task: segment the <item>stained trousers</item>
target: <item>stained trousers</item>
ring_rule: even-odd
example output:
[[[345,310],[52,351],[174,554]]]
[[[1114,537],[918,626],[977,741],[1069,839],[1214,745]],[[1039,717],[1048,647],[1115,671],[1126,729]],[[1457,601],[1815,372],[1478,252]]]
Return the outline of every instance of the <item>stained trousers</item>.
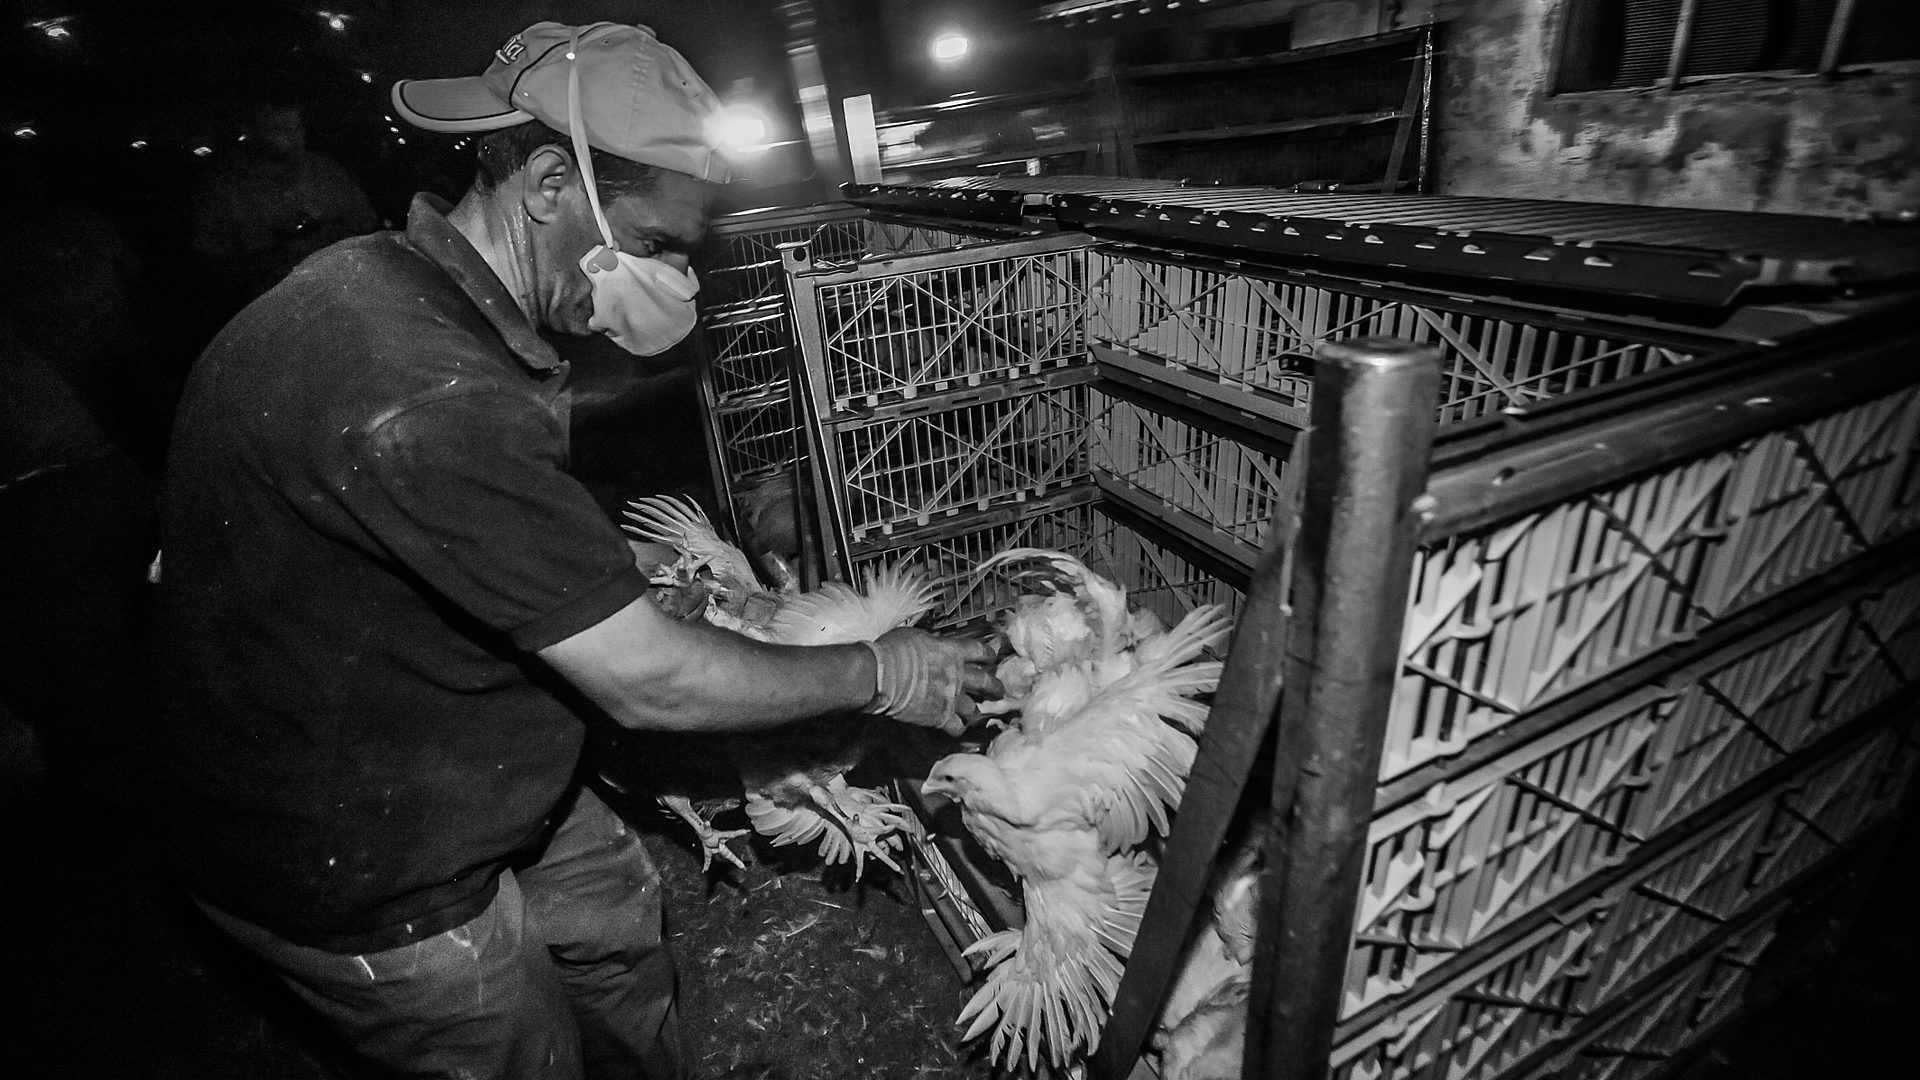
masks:
[[[201,906],[221,929],[265,962],[359,1052],[402,1077],[459,1080],[677,1080],[684,1075],[673,999],[675,971],[661,936],[660,879],[637,836],[591,791],[582,788],[538,863],[502,873],[496,898],[482,914],[462,926],[400,948],[362,955],[338,954],[296,944],[203,902]]]

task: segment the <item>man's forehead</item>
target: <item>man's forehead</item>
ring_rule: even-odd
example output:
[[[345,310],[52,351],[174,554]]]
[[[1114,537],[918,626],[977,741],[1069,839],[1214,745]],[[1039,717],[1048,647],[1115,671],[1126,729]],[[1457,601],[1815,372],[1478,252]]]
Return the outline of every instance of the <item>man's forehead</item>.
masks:
[[[715,186],[679,173],[663,172],[653,190],[643,195],[621,196],[607,210],[609,217],[644,232],[663,234],[690,245],[704,237]]]

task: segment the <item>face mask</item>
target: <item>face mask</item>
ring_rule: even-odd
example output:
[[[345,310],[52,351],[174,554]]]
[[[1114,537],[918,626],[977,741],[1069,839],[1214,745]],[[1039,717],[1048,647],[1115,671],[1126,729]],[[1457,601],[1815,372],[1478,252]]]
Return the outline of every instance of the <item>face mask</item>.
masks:
[[[591,286],[592,312],[588,327],[608,335],[622,349],[639,356],[657,356],[682,340],[695,325],[698,281],[691,269],[682,272],[658,258],[644,258],[619,251],[599,202],[580,108],[578,63],[569,71],[569,125],[579,169],[603,242],[585,254],[579,263]],[[567,59],[575,61],[579,38],[576,31]]]
[[[638,356],[653,356],[665,352],[688,334],[696,323],[696,309],[693,301],[698,289],[697,278],[690,269],[683,272],[656,258],[641,258],[600,244],[579,262],[591,285],[593,311],[588,326],[603,333],[623,349]]]

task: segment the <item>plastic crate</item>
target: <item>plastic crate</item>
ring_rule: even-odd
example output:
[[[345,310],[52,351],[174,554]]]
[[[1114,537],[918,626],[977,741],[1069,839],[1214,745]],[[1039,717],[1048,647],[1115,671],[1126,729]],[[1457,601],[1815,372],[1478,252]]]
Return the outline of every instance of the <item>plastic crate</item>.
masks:
[[[1780,915],[1770,913],[1714,951],[1699,958],[1622,1013],[1574,1051],[1550,1060],[1542,1069],[1529,1072],[1529,1080],[1637,1080],[1661,1074],[1679,1052],[1742,1010],[1751,973],[1776,936]]]
[[[777,386],[756,399],[735,402],[726,410],[711,415],[717,434],[719,461],[727,476],[736,481],[767,470],[789,468],[804,451],[803,435],[797,427],[790,398]]]
[[[1419,800],[1377,817],[1371,826],[1354,949],[1369,971],[1394,971],[1394,979],[1375,988],[1347,987],[1356,1008],[1369,1004],[1408,978],[1416,978],[1587,878],[1618,864],[1664,831],[1908,687],[1901,656],[1862,644],[1873,640],[1905,653],[1920,644],[1919,572],[1882,593],[1859,599],[1782,635],[1766,632],[1686,680],[1671,679],[1580,717],[1470,772],[1435,785]]]
[[[972,231],[935,224],[888,220],[847,204],[829,204],[796,210],[760,211],[733,215],[716,226],[710,251],[701,260],[701,318],[695,346],[701,359],[702,392],[707,411],[716,491],[729,502],[736,501],[755,473],[804,458],[805,442],[785,397],[794,359],[794,325],[787,287],[786,247],[801,245],[822,265],[851,265],[865,258],[909,252],[925,252],[990,242],[1008,231],[984,228]]]
[[[792,288],[809,384],[822,422],[866,408],[1090,362],[1084,337],[1085,283],[1084,238],[1068,236],[1022,240],[889,260],[838,270],[816,268],[803,248],[789,252]]]
[[[722,319],[737,311],[782,305],[785,294],[785,276],[782,264],[781,247],[801,242],[814,248],[824,260],[850,260],[868,252],[869,235],[863,210],[842,204],[828,204],[794,210],[733,215],[717,222],[697,271],[701,276],[703,314],[709,319]]]
[[[1114,349],[1139,353],[1230,388],[1257,392],[1273,402],[1273,418],[1299,428],[1308,424],[1312,358],[1321,344],[1368,336],[1391,336],[1438,347],[1443,355],[1441,423],[1456,423],[1686,362],[1715,344],[1651,328],[1576,321],[1547,311],[1479,304],[1458,296],[1427,295],[1306,273],[1255,276],[1209,267],[1162,261],[1102,248],[1092,252],[1089,270],[1089,338]]]
[[[1016,585],[1004,573],[979,575],[976,568],[990,556],[1009,547],[1026,546],[1068,551],[1078,556],[1089,550],[1096,524],[1091,504],[1098,494],[1090,485],[1081,485],[1032,502],[1003,507],[1000,512],[946,521],[934,528],[901,531],[888,538],[889,543],[856,553],[852,559],[856,581],[869,567],[903,562],[931,575],[943,598],[933,617],[937,626],[951,627],[990,616],[1017,596]]]
[[[1185,422],[1144,403],[1113,396],[1096,388],[1089,401],[1091,465],[1118,481],[1140,489],[1169,507],[1188,512],[1209,526],[1255,549],[1262,546],[1277,505],[1284,459],[1198,424]]]
[[[738,400],[762,397],[776,386],[784,390],[789,374],[792,343],[791,321],[784,310],[773,309],[707,325],[702,335],[702,348],[715,408],[725,409]]]
[[[1669,645],[1689,640],[1701,629],[1920,526],[1920,389],[1915,387],[1818,420],[1762,436],[1731,450],[1679,463],[1654,475],[1581,495],[1514,521],[1428,546],[1417,553],[1404,636],[1403,668],[1394,697],[1382,766],[1383,780],[1450,755],[1532,709]]]
[[[1409,995],[1380,1021],[1342,1039],[1335,1054],[1336,1076],[1406,1080],[1491,1078],[1572,1033],[1584,1016],[1644,993],[1646,981],[1720,930],[1766,908],[1867,828],[1896,812],[1915,754],[1908,720],[1873,731],[1688,836],[1676,847],[1581,902],[1556,909],[1555,917],[1480,962],[1465,966],[1445,981]],[[1349,955],[1347,1014],[1415,986],[1419,975],[1362,946]],[[1450,954],[1454,946],[1437,939],[1428,948]]]
[[[938,403],[947,407],[876,416],[872,421],[831,426],[824,432],[831,492],[854,548],[907,526],[924,526],[943,518],[1037,498],[1087,479],[1087,388],[1082,381],[1025,392],[959,396]]]
[[[1131,604],[1156,614],[1166,626],[1173,626],[1199,605],[1221,605],[1230,615],[1237,615],[1245,595],[1189,558],[1187,554],[1149,538],[1110,516],[1100,504],[1096,505],[1095,530],[1084,558],[1105,576],[1126,587]]]

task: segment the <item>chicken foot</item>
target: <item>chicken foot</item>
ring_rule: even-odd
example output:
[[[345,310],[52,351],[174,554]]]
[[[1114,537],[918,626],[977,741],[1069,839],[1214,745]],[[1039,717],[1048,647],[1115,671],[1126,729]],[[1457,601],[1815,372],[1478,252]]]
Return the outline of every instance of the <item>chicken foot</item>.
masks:
[[[750,829],[730,830],[715,829],[710,820],[699,812],[687,796],[662,794],[656,797],[659,803],[689,825],[695,833],[701,844],[703,874],[708,871],[716,854],[743,871],[747,869],[746,865],[728,845],[729,840],[748,835]]]

